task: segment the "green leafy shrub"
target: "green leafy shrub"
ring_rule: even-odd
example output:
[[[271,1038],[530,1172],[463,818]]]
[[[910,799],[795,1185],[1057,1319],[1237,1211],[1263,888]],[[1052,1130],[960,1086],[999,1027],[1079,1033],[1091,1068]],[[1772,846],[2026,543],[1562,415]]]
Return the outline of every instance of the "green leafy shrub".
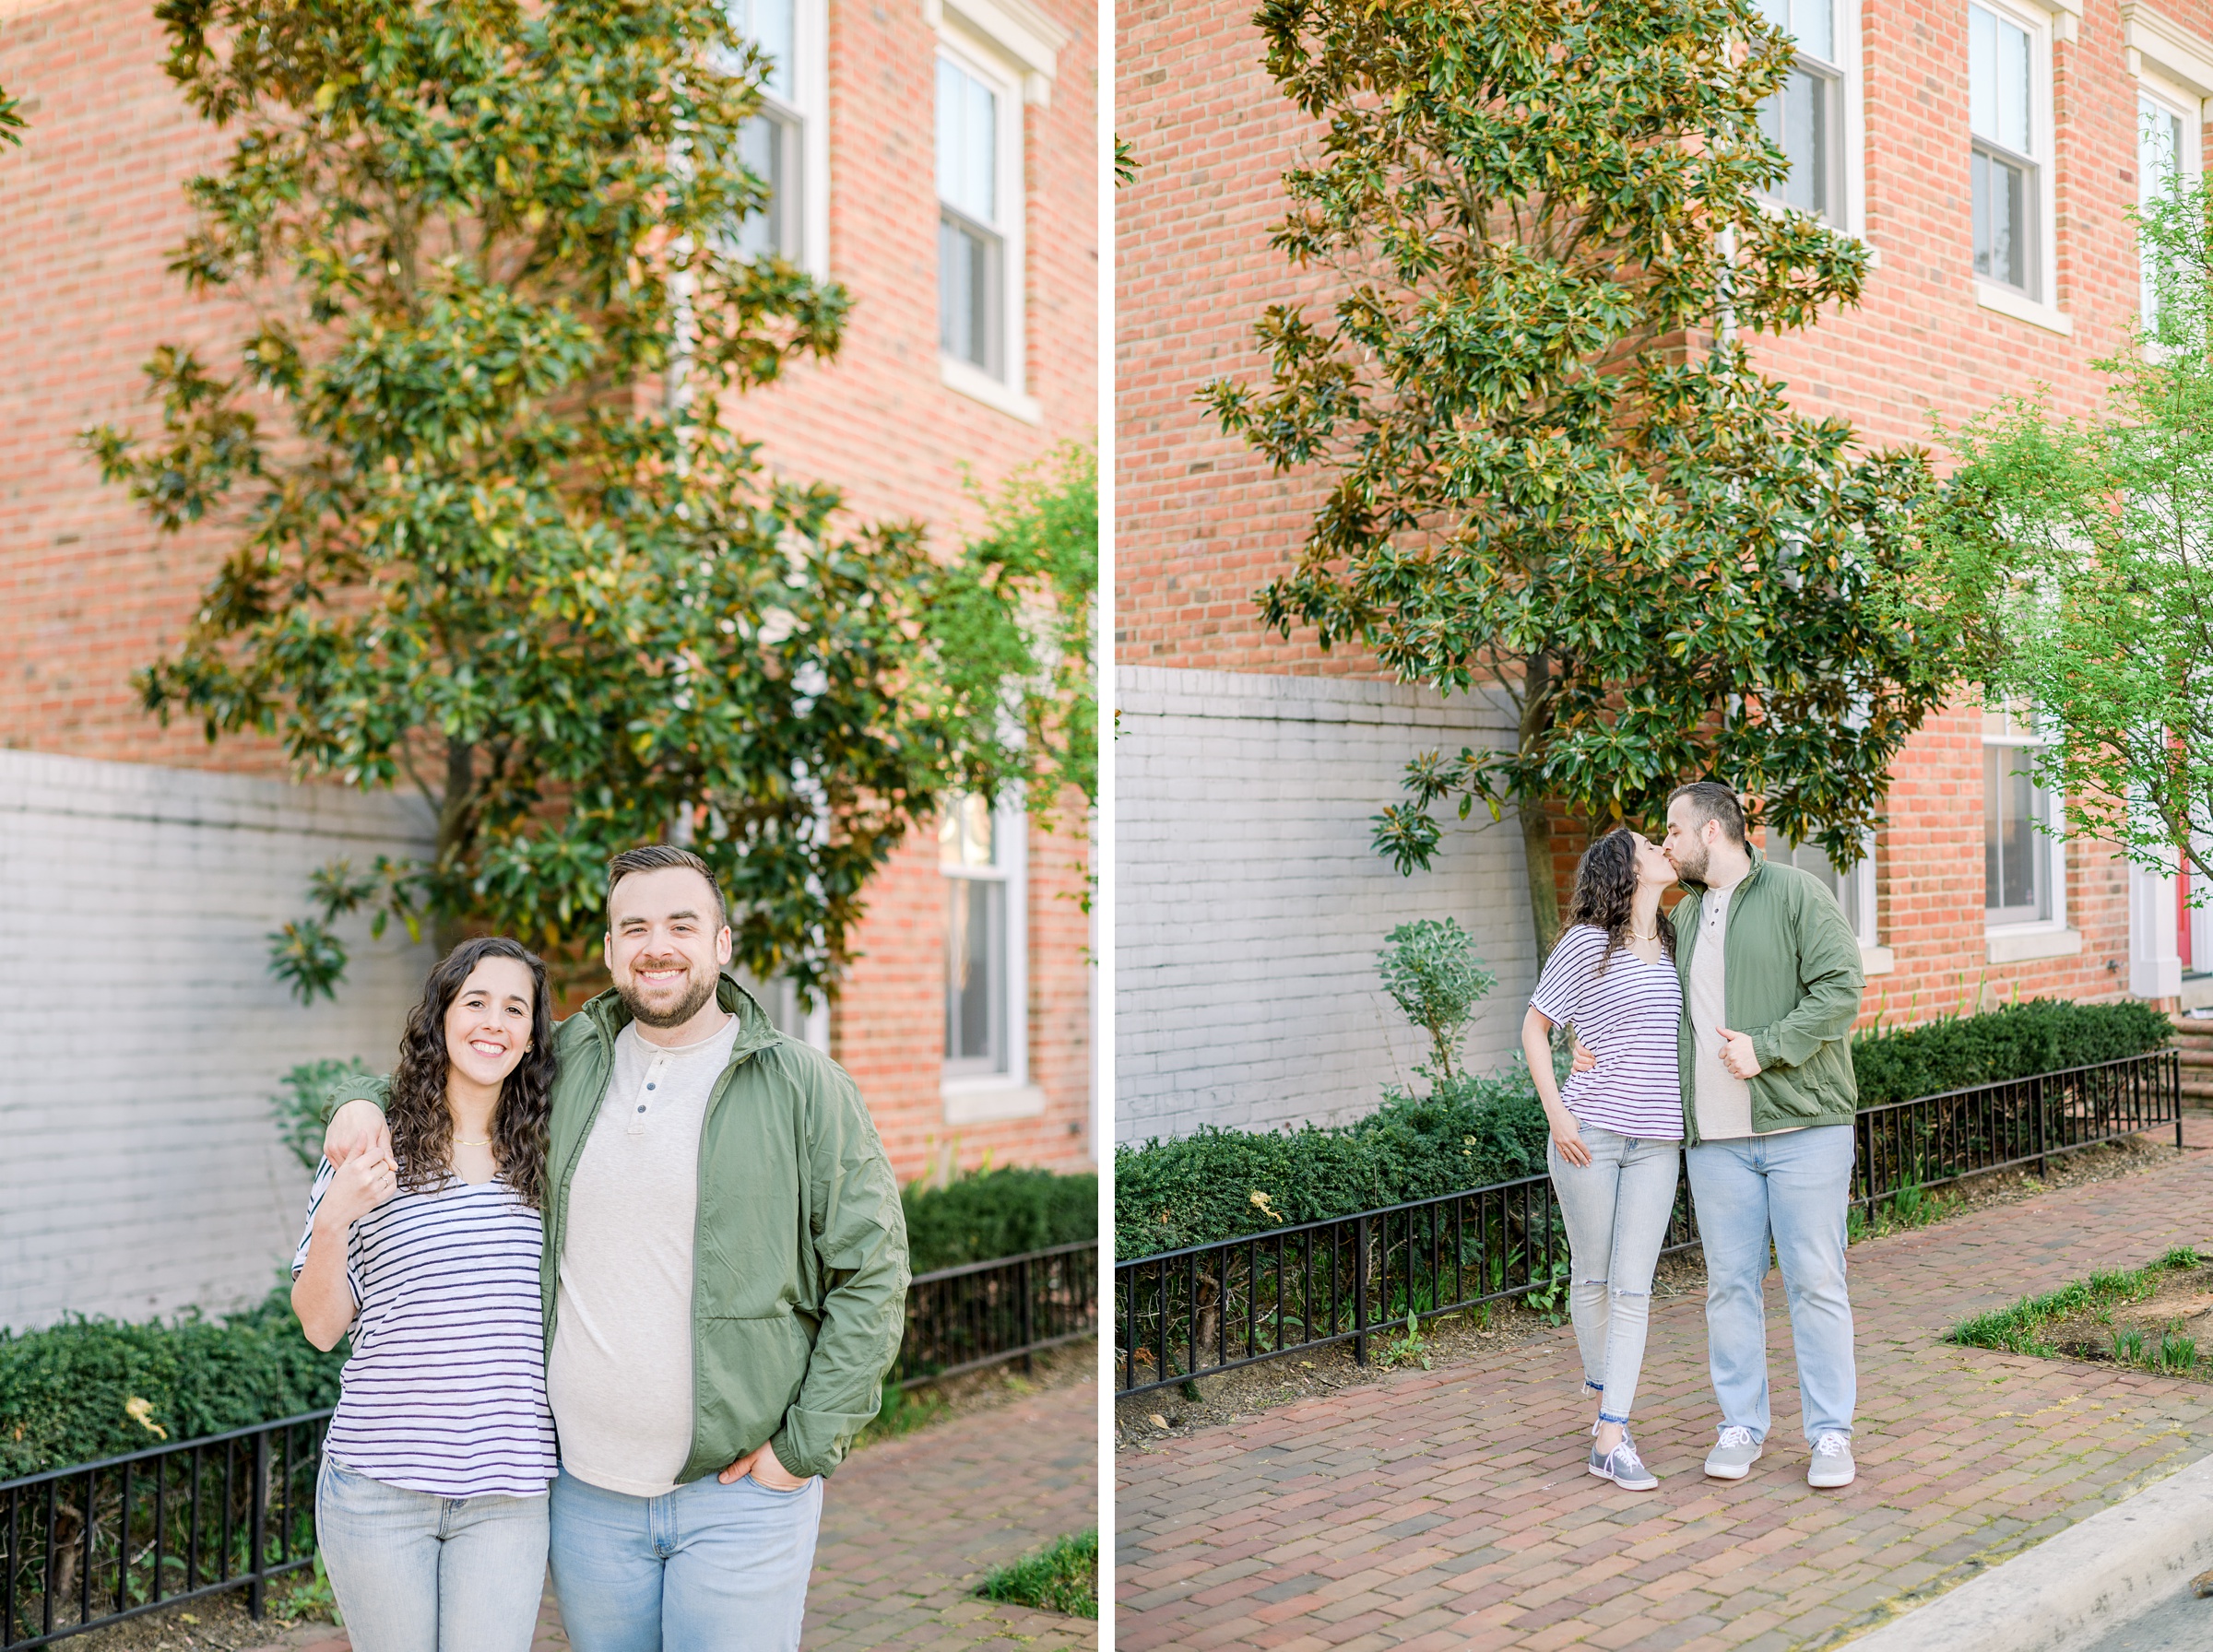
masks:
[[[1415,1070],[1438,1081],[1450,1081],[1462,1075],[1454,1058],[1479,1001],[1496,984],[1497,977],[1474,956],[1472,938],[1452,918],[1410,922],[1390,931],[1379,958],[1379,971],[1384,990],[1414,1025],[1427,1033],[1431,1041],[1431,1063]]]
[[[307,1170],[314,1172],[320,1162],[325,1122],[325,1114],[330,1092],[343,1080],[373,1070],[358,1057],[344,1059],[325,1059],[294,1066],[283,1076],[280,1091],[270,1098],[271,1115],[286,1146]]]
[[[1098,1549],[1096,1529],[1093,1528],[1060,1539],[1045,1550],[991,1573],[975,1589],[981,1598],[1015,1603],[1073,1616],[1096,1619],[1098,1612],[1097,1591]]]
[[[1123,1259],[1291,1224],[1345,1215],[1542,1172],[1548,1127],[1527,1070],[1517,1065],[1494,1077],[1461,1076],[1421,1097],[1394,1090],[1378,1111],[1351,1124],[1252,1132],[1203,1127],[1192,1136],[1118,1148],[1116,1158],[1116,1254]]]
[[[1098,1186],[1095,1174],[1062,1174],[1041,1169],[1005,1167],[969,1173],[939,1188],[913,1183],[903,1190],[912,1272],[918,1273],[1096,1238]]]
[[[2123,1057],[2164,1046],[2173,1028],[2162,1013],[2141,1002],[2087,1004],[2037,998],[1985,1013],[1945,1019],[1906,1030],[1864,1034],[1854,1040],[1852,1053],[1862,1108]]]
[[[256,1306],[218,1321],[189,1314],[170,1321],[134,1324],[77,1316],[43,1330],[20,1334],[0,1331],[0,1480],[239,1428],[336,1404],[344,1351],[322,1353],[306,1341],[282,1287]]]

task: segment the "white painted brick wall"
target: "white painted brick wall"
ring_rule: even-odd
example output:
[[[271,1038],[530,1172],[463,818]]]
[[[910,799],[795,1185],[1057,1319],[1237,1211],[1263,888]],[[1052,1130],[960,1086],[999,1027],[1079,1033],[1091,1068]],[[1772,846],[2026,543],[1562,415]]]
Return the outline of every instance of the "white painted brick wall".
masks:
[[[302,1060],[355,1056],[385,1068],[432,959],[396,929],[371,944],[363,917],[343,926],[353,960],[338,1001],[302,1009],[266,971],[266,933],[304,912],[306,874],[341,855],[364,867],[379,853],[413,852],[428,841],[429,815],[405,799],[189,771],[0,750],[0,1326],[35,1328],[70,1311],[138,1317],[195,1304],[220,1311],[262,1296],[296,1244],[309,1178],[277,1139],[267,1106],[279,1075]]]
[[[1404,878],[1371,849],[1372,817],[1400,798],[1402,766],[1422,750],[1508,743],[1513,722],[1504,703],[1379,682],[1144,667],[1116,672],[1116,1139],[1121,1142],[1188,1134],[1202,1123],[1247,1128],[1343,1120],[1374,1108],[1386,1083],[1409,1080],[1422,1044],[1379,985],[1375,962],[1387,932],[1409,919],[1453,916],[1476,938],[1476,952],[1501,978],[1470,1030],[1468,1058],[1482,1071],[1511,1059],[1534,970],[1521,843],[1513,816],[1450,825],[1434,869]]]

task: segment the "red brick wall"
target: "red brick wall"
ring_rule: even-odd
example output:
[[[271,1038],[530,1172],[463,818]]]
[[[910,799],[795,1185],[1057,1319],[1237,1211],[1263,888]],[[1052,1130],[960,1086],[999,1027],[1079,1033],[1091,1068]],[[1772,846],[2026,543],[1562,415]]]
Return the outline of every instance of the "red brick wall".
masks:
[[[1225,0],[1196,7],[1146,0],[1121,9],[1116,122],[1145,166],[1117,196],[1117,662],[1265,672],[1373,674],[1372,660],[1262,632],[1251,593],[1295,559],[1321,485],[1312,474],[1275,477],[1194,399],[1208,378],[1263,379],[1251,325],[1266,303],[1302,302],[1323,313],[1331,289],[1320,276],[1292,270],[1266,241],[1283,210],[1281,170],[1312,156],[1311,128],[1269,81],[1248,6]],[[1931,412],[1954,424],[2004,395],[2046,383],[2061,410],[2089,413],[2101,393],[2089,361],[2121,343],[2137,306],[2136,258],[2125,209],[2135,199],[2136,80],[2127,68],[2116,0],[2089,0],[2077,43],[2055,42],[2057,302],[2074,323],[2065,337],[1978,306],[1971,269],[1965,6],[1865,0],[1865,233],[1881,258],[1861,306],[1793,338],[1761,341],[1761,360],[1809,411],[1842,413],[1871,444],[1929,442]],[[1878,840],[1880,939],[1894,950],[1897,972],[1870,982],[1867,1014],[1898,1022],[2001,997],[2118,993],[2128,982],[2126,875],[2110,855],[2089,844],[2070,844],[2067,914],[2085,937],[2079,958],[1987,966],[1982,935],[1980,705],[1968,702],[1934,719],[1896,764],[1888,829]],[[2160,9],[2183,26],[2213,35],[2213,6],[2178,0]],[[1581,844],[1559,844],[1564,876]]]
[[[165,263],[188,227],[181,183],[220,156],[222,139],[192,118],[158,66],[164,49],[148,0],[0,1],[0,77],[31,123],[23,148],[0,156],[0,745],[132,762],[280,771],[278,754],[249,741],[207,747],[195,728],[163,731],[139,709],[129,676],[178,636],[221,549],[211,534],[160,541],[122,491],[103,487],[76,442],[77,431],[103,420],[151,428],[140,367],[159,342],[192,343],[223,362],[221,341],[243,331],[234,307],[188,300]],[[1035,426],[945,389],[937,364],[933,33],[914,0],[892,6],[831,0],[831,267],[858,301],[843,354],[745,402],[739,418],[777,471],[843,487],[855,519],[917,518],[949,547],[976,518],[963,467],[988,488],[1059,441],[1092,437],[1096,411],[1096,13],[1076,0],[1038,0],[1071,39],[1059,54],[1049,106],[1025,110],[1027,382],[1045,420]],[[858,1077],[905,1176],[920,1173],[943,1129],[938,1092],[941,894],[932,845],[918,843],[884,872],[858,942],[865,954],[834,1024],[835,1047]],[[960,1161],[1060,1162],[1088,1158],[1089,970],[1082,924],[1069,925],[1067,832],[1035,854],[1030,944],[1033,1066],[1049,1098],[1046,1118],[960,1132]]]

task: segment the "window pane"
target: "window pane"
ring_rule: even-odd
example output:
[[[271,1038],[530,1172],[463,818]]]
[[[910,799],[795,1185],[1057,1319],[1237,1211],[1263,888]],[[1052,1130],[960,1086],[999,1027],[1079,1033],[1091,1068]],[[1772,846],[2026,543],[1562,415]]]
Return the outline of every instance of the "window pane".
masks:
[[[1793,844],[1783,839],[1781,858],[1787,863],[1811,874],[1838,900],[1855,935],[1861,934],[1860,881],[1856,870],[1850,874],[1840,873],[1819,844],[1813,843]]]
[[[1827,217],[1830,206],[1828,184],[1830,137],[1831,84],[1827,77],[1798,68],[1792,71],[1780,90],[1762,102],[1760,113],[1762,134],[1781,148],[1791,167],[1789,175],[1777,190],[1775,197],[1812,216]]]
[[[1005,967],[1005,886],[1000,882],[964,878],[947,879],[945,1061],[971,1072],[1007,1070],[1003,997]]]
[[[937,123],[938,190],[941,199],[986,226],[997,226],[996,193],[997,96],[991,88],[949,59],[938,59]]]
[[[1970,129],[1976,134],[2025,154],[2032,154],[2030,92],[2030,41],[2027,30],[1982,8],[1970,7]]]
[[[729,14],[734,28],[772,58],[775,64],[763,85],[766,89],[787,103],[794,101],[795,0],[729,0]]]
[[[999,241],[978,233],[948,215],[941,220],[941,345],[946,354],[968,362],[997,377],[1000,372],[999,343]]]
[[[1828,63],[1836,62],[1831,0],[1798,0],[1793,8],[1794,34],[1802,50]]]
[[[2021,747],[1986,747],[1984,785],[1986,907],[1991,917],[2004,921],[2031,921],[2051,916],[2049,866],[2051,840],[2036,829],[2048,807],[2048,796],[2032,783],[2033,751]]]
[[[799,251],[790,231],[797,228],[786,206],[798,196],[796,173],[797,140],[788,122],[764,113],[748,119],[740,128],[739,159],[744,167],[770,186],[768,206],[746,217],[736,236],[739,250],[750,256],[783,255],[796,258]]]
[[[1974,254],[1975,272],[2027,291],[2029,288],[2028,176],[2026,171],[1979,150],[1970,159]]]
[[[947,808],[940,819],[940,863],[941,867],[988,867],[995,865],[995,818],[988,800],[980,796],[963,796]]]

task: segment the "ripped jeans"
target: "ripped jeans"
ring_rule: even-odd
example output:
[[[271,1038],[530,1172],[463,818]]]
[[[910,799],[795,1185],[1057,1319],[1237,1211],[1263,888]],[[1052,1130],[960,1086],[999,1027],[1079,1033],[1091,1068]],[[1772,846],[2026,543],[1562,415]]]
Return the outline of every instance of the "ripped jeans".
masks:
[[[1600,1420],[1626,1425],[1633,1405],[1647,1339],[1652,1276],[1675,1198],[1681,1142],[1629,1138],[1585,1125],[1578,1131],[1592,1160],[1587,1167],[1571,1165],[1548,1144],[1548,1166],[1568,1237],[1571,1255],[1570,1313],[1584,1368],[1586,1388],[1601,1394]]]

